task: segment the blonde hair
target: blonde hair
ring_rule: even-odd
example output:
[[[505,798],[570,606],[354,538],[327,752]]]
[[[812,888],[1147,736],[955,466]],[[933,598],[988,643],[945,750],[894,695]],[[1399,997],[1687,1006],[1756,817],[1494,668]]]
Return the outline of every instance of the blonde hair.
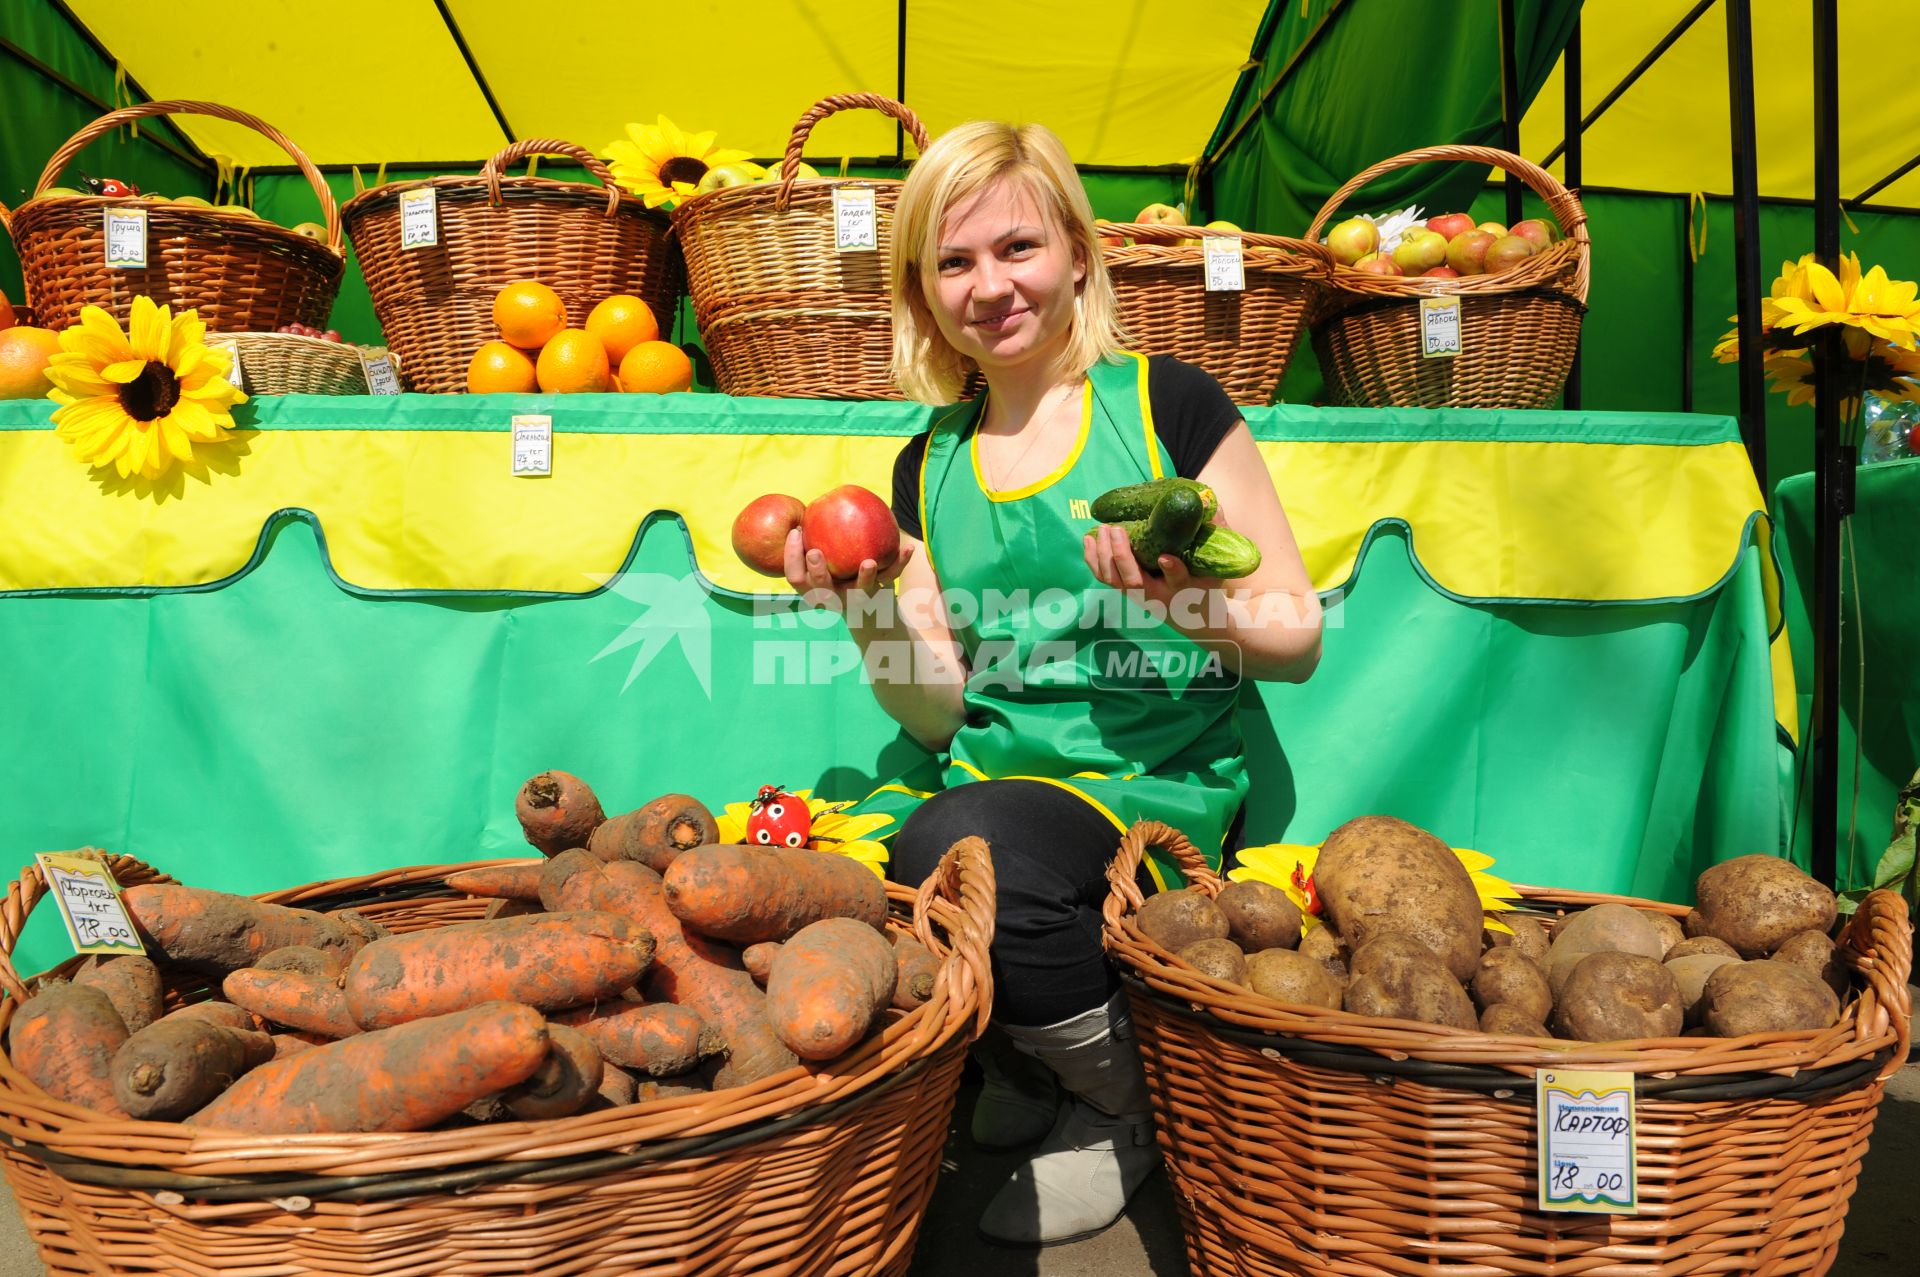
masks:
[[[1085,263],[1061,374],[1080,371],[1118,351],[1123,344],[1111,282],[1106,270],[1085,189],[1060,139],[1043,125],[976,121],[955,127],[934,141],[913,167],[902,188],[893,217],[889,257],[893,338],[891,378],[912,400],[939,405],[957,400],[977,365],[950,344],[935,321],[931,296],[942,224],[951,210],[1004,179],[1032,197],[1065,233]]]

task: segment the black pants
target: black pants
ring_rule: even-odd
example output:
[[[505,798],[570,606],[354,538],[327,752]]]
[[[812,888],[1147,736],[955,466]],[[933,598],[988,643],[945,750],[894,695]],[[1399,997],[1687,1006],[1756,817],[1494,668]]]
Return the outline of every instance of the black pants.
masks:
[[[1071,792],[1038,781],[1002,780],[962,784],[934,795],[910,815],[892,842],[892,877],[914,886],[929,876],[952,843],[973,834],[988,843],[997,882],[996,931],[991,949],[995,1018],[1005,1024],[1030,1027],[1056,1024],[1104,1004],[1118,985],[1103,951],[1101,908],[1110,890],[1106,875],[1121,835],[1101,813]],[[1138,878],[1145,893],[1155,889],[1143,866]]]

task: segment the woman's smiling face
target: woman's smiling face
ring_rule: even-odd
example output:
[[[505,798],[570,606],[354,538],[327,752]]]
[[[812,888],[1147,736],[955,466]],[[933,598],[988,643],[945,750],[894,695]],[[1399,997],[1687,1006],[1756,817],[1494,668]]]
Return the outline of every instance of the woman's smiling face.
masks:
[[[932,299],[936,322],[951,345],[988,373],[1059,356],[1067,344],[1073,321],[1077,288],[1086,276],[1086,264],[1059,223],[1018,183],[1001,180],[951,210],[942,224],[935,253]]]

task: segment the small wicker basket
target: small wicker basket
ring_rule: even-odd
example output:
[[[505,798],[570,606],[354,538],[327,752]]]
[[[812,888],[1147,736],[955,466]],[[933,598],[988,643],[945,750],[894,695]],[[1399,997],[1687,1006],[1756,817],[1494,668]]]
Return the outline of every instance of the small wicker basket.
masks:
[[[1132,238],[1132,245],[1110,243],[1102,249],[1119,306],[1119,319],[1132,348],[1146,354],[1165,354],[1202,367],[1220,382],[1237,405],[1262,407],[1271,403],[1301,335],[1308,305],[1334,261],[1322,244],[1277,236],[1160,225],[1112,224],[1099,227],[1102,236]],[[1188,241],[1220,234],[1242,240],[1244,290],[1206,290],[1204,247]]]
[[[7,227],[18,251],[27,295],[39,325],[56,331],[78,322],[83,306],[98,305],[124,324],[138,295],[176,310],[194,309],[212,332],[271,331],[292,322],[324,327],[344,272],[339,208],[321,175],[302,150],[279,131],[250,114],[212,103],[171,99],[111,111],[74,135],[49,159],[32,198],[10,213],[0,204],[0,223]],[[202,114],[238,123],[261,133],[288,153],[318,195],[327,236],[324,243],[249,214],[133,197],[45,196],[66,166],[88,143],[133,120],[168,114]],[[141,207],[147,214],[146,269],[109,268],[105,263],[104,210]]]
[[[1187,840],[1166,825],[1142,822],[1126,833],[1109,874],[1112,891],[1104,906],[1106,947],[1121,965],[1196,1277],[1327,1275],[1338,1277],[1549,1277],[1822,1274],[1832,1263],[1885,1082],[1907,1058],[1912,934],[1904,901],[1892,891],[1870,894],[1839,942],[1861,988],[1834,1027],[1816,1032],[1586,1044],[1501,1036],[1281,1003],[1203,975],[1144,936],[1135,916],[1143,900],[1133,877],[1149,845],[1173,853],[1191,886],[1212,897],[1224,885]],[[1537,1209],[1534,1074],[1539,1068],[1619,1070],[1636,1074],[1639,1213],[1634,1216],[1542,1214]],[[1568,910],[1612,901],[1683,916],[1684,907],[1606,895],[1521,888],[1548,926]]]
[[[938,1171],[967,1045],[984,1027],[990,1007],[994,877],[984,842],[962,839],[917,892],[889,883],[890,929],[913,933],[941,959],[931,1000],[912,1013],[892,1017],[861,1046],[830,1065],[797,1067],[748,1086],[553,1119],[398,1134],[252,1136],[157,1122],[116,1120],[47,1096],[0,1055],[0,1163],[44,1265],[57,1274],[466,1274],[554,1272],[652,1275],[745,1272],[896,1277],[907,1268]],[[490,901],[452,893],[444,877],[469,865],[436,865],[313,884],[260,896],[271,902],[325,910],[352,907],[399,933],[479,918]],[[8,959],[44,885],[31,867],[11,886],[0,912],[0,1029],[28,992]],[[128,856],[106,858],[121,884],[172,880]],[[169,1003],[205,997],[205,985],[169,991]]]
[[[239,357],[242,387],[250,396],[300,394],[337,396],[369,394],[369,387],[359,347],[293,333],[230,333],[210,339],[210,345],[232,344]]]
[[[408,389],[425,393],[464,393],[468,366],[478,347],[500,336],[492,318],[495,296],[508,284],[522,280],[542,282],[560,295],[573,326],[583,326],[591,309],[610,295],[629,294],[647,303],[665,337],[672,332],[681,293],[682,264],[669,241],[667,217],[620,190],[608,169],[586,149],[564,140],[536,139],[513,143],[489,159],[476,177],[454,176],[384,184],[354,196],[342,213],[387,343],[398,357]],[[439,242],[430,246],[402,248],[401,194],[424,186],[435,190]],[[579,161],[600,184],[502,175],[507,166],[535,155],[561,155]]]
[[[1383,174],[1420,163],[1446,161],[1488,164],[1518,177],[1544,199],[1565,237],[1507,272],[1450,278],[1380,276],[1337,265],[1328,274],[1307,318],[1331,403],[1370,407],[1448,407],[1533,409],[1549,406],[1564,385],[1577,349],[1588,294],[1591,251],[1584,210],[1577,198],[1544,169],[1508,152],[1480,146],[1450,145],[1418,149],[1375,164],[1337,190],[1317,214],[1305,237],[1319,244],[1326,224],[1356,191]],[[1421,298],[1458,297],[1461,353],[1432,358],[1423,353]]]
[[[902,182],[884,179],[799,179],[789,176],[780,182],[725,189],[693,197],[673,211],[674,228],[685,253],[693,310],[720,390],[732,395],[856,399],[902,399],[888,375],[892,344],[888,259],[894,209]],[[812,128],[835,112],[860,108],[878,110],[903,122],[918,150],[929,145],[925,127],[908,107],[877,95],[858,93],[823,98],[801,116],[789,137],[782,172],[795,174]],[[845,187],[873,190],[877,249],[842,252],[836,249],[835,190]]]

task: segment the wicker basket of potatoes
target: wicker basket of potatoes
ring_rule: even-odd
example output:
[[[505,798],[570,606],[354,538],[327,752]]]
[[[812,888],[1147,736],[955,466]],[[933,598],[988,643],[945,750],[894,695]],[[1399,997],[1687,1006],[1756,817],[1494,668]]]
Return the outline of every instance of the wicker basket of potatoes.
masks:
[[[1640,1275],[1697,1272],[1702,1248],[1740,1259],[1742,1273],[1824,1272],[1831,1263],[1885,1080],[1905,1060],[1910,1030],[1911,929],[1900,897],[1877,891],[1840,927],[1832,892],[1776,856],[1743,856],[1702,873],[1693,906],[1532,887],[1492,926],[1463,862],[1433,835],[1391,817],[1361,817],[1331,833],[1311,874],[1320,917],[1306,926],[1292,898],[1263,882],[1223,882],[1175,829],[1145,822],[1127,832],[1111,870],[1104,937],[1126,983],[1193,1269],[1198,1274],[1571,1274],[1622,1263]],[[1638,1215],[1562,1215],[1538,1211],[1535,1076],[1542,1069],[1607,1070],[1635,1075]],[[1143,899],[1134,876],[1147,847],[1163,847],[1180,862],[1189,887]]]

